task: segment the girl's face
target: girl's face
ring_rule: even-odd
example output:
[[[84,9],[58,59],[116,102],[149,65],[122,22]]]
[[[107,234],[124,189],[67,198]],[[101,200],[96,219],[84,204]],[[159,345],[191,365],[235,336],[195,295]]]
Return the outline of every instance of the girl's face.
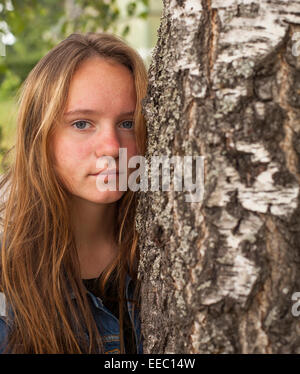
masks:
[[[127,148],[127,165],[130,158],[137,153],[133,118],[136,105],[136,95],[134,81],[132,74],[125,66],[115,62],[102,59],[98,57],[93,57],[84,61],[75,73],[71,81],[67,102],[62,123],[58,124],[53,136],[51,145],[54,158],[54,168],[56,173],[63,181],[68,190],[74,195],[89,201],[97,203],[110,203],[119,200],[125,192],[118,190],[118,174],[116,178],[116,191],[100,191],[96,184],[97,176],[93,176],[106,166],[97,164],[97,159],[103,156],[110,156],[114,158],[117,170],[119,166],[119,148]],[[127,176],[134,170],[127,167]],[[114,167],[109,165],[109,169]]]

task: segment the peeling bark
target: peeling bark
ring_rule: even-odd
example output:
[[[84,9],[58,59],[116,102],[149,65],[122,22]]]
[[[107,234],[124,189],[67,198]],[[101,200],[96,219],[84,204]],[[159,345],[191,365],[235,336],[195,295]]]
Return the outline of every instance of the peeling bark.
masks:
[[[149,85],[144,107],[148,128],[148,144],[146,156],[149,162],[152,155],[201,155],[205,157],[205,179],[204,198],[201,203],[187,203],[184,191],[140,192],[137,219],[141,253],[139,276],[142,281],[142,328],[145,339],[144,347],[145,353],[300,353],[300,318],[291,314],[293,293],[300,292],[300,208],[299,204],[300,164],[300,57],[295,55],[294,34],[300,31],[300,2],[276,0],[164,0],[164,8],[153,58],[149,71]]]

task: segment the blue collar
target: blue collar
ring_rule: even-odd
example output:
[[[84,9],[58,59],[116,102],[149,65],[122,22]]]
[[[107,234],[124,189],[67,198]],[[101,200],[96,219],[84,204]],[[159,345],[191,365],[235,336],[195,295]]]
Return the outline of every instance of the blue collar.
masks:
[[[89,294],[93,302],[96,307],[102,307],[104,306],[102,301],[100,297],[96,297],[93,293],[88,290],[87,289],[87,294]],[[129,293],[129,285],[132,280],[128,273],[126,273],[125,286],[125,294],[127,299],[128,299]],[[73,290],[71,290],[70,295],[71,299],[75,299],[76,297],[76,296]]]

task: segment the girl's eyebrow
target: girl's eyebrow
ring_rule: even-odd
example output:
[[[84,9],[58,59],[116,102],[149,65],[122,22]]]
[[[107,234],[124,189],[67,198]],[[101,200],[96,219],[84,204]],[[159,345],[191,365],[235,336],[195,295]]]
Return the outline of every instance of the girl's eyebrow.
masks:
[[[73,115],[78,115],[82,114],[86,115],[99,114],[99,112],[94,110],[88,109],[80,109],[76,110],[72,110],[66,113],[64,113],[64,116],[67,117]]]
[[[94,110],[88,109],[80,109],[76,110],[72,110],[64,114],[64,117],[68,117],[74,115],[100,115],[100,112]],[[133,111],[129,111],[131,112],[124,112],[119,115],[119,117],[128,116],[134,115],[135,112]]]

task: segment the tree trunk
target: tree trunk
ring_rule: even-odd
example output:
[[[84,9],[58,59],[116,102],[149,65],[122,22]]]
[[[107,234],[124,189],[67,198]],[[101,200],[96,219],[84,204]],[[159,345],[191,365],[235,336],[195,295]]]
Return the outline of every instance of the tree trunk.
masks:
[[[151,191],[151,182],[147,192],[139,192],[137,227],[140,237],[140,257],[139,276],[142,281],[142,330],[145,338],[144,353],[300,353],[300,318],[296,292],[300,292],[300,218],[299,195],[300,173],[300,0],[164,0],[164,9],[149,72],[149,86],[144,108],[148,129],[148,145],[146,157],[149,165],[152,155],[203,156],[205,161],[204,197],[200,202],[186,202],[186,191]]]

